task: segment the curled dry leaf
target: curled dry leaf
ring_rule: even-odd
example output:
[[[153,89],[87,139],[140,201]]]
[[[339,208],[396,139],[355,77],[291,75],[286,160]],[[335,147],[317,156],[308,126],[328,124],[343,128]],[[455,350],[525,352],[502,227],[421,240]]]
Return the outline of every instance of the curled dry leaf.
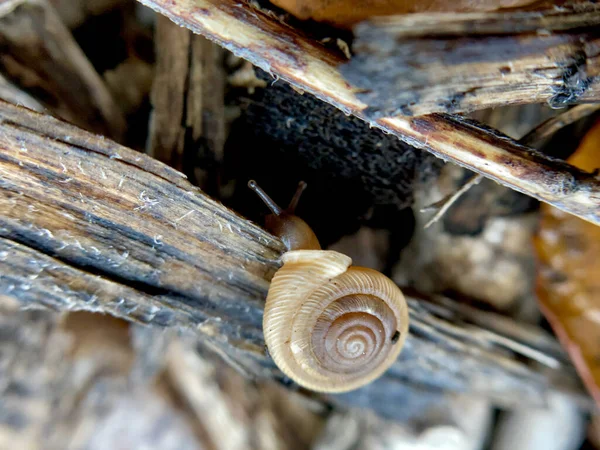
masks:
[[[351,0],[272,0],[272,2],[300,19],[312,19],[318,21],[328,22],[340,26],[347,27],[370,17],[423,12],[470,12],[493,11],[499,9],[520,7],[535,3],[535,0],[496,0],[492,1],[480,0],[458,0],[454,1],[442,0],[371,0],[358,2]]]
[[[534,241],[540,265],[537,278],[537,291],[540,307],[563,345],[568,352],[587,388],[595,399],[596,403],[600,405],[600,329],[600,237],[600,227],[564,213],[546,204],[542,204],[540,229]],[[600,120],[587,134],[574,155],[569,159],[570,163],[580,168],[591,172],[600,167]]]

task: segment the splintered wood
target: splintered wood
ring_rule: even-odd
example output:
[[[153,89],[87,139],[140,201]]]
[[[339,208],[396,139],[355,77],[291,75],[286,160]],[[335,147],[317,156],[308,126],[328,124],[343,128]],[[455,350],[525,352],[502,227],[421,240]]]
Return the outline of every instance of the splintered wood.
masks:
[[[200,36],[194,35],[187,29],[179,27],[160,15],[156,21],[157,64],[151,99],[154,108],[151,121],[148,154],[180,171],[186,170],[200,160],[212,168],[223,159],[223,148],[225,139],[223,98],[226,78],[222,67],[223,51],[220,47]],[[185,174],[204,188],[210,184],[208,178],[215,178],[206,171],[207,167],[203,167],[200,173],[189,172]]]
[[[0,101],[0,295],[16,300],[24,307],[42,307],[58,310],[81,310],[102,312],[140,323],[186,330],[216,349],[226,360],[249,376],[272,378],[287,382],[265,353],[262,332],[262,309],[268,286],[284,247],[280,241],[213,200],[187,182],[181,174],[151,158],[47,116]],[[362,405],[388,417],[403,418],[443,405],[446,392],[479,394],[503,405],[542,404],[546,393],[573,384],[573,375],[563,368],[559,353],[545,359],[546,371],[537,370],[522,362],[533,359],[539,344],[530,338],[508,337],[499,329],[496,336],[465,322],[447,322],[444,309],[430,310],[409,298],[412,330],[400,359],[385,376],[363,389],[343,395],[319,399],[344,405]],[[549,339],[536,331],[541,343]],[[570,393],[577,397],[581,394],[576,387]],[[394,407],[400,401],[404,408]]]
[[[358,98],[368,105],[368,114],[378,117],[398,115],[421,115],[436,112],[464,112],[513,104],[546,103],[557,108],[576,103],[600,101],[600,58],[598,54],[600,43],[600,4],[585,2],[581,4],[530,12],[516,12],[421,14],[375,19],[357,26],[353,49],[356,56],[341,68],[342,73],[349,82],[360,89]]]
[[[23,232],[38,242],[35,247],[52,256],[28,259],[25,255],[34,250],[17,245],[10,250],[23,257],[4,259],[12,271],[36,272],[53,266],[53,257],[74,265],[70,266],[56,262],[57,271],[50,271],[60,285],[74,296],[64,295],[61,290],[40,297],[41,302],[54,307],[91,309],[108,306],[113,314],[137,317],[142,321],[169,321],[172,315],[164,310],[153,300],[140,309],[133,298],[152,299],[170,291],[205,299],[208,311],[215,308],[230,311],[255,329],[261,315],[244,314],[250,304],[257,308],[266,294],[269,276],[277,267],[275,261],[283,248],[282,244],[256,226],[227,210],[192,186],[176,171],[145,156],[46,116],[40,116],[2,102],[0,110],[2,174],[2,227],[4,237]],[[147,288],[138,290],[81,271],[77,266],[95,270],[117,279],[126,274],[130,284],[141,283]],[[244,327],[232,317],[222,322],[223,317],[205,322],[205,331],[222,327]],[[27,285],[9,284],[3,288],[26,292]],[[197,308],[193,321],[210,319]]]
[[[460,117],[437,114],[413,118],[399,116],[375,118],[368,114],[368,105],[356,98],[356,90],[340,75],[339,66],[346,61],[341,55],[327,50],[323,45],[260,11],[231,0],[139,0],[144,4],[183,26],[214,41],[273,75],[286,81],[302,91],[312,94],[348,113],[364,119],[373,126],[397,136],[405,142],[481,174],[511,188],[596,224],[600,224],[600,180],[594,175],[542,154],[488,128]]]

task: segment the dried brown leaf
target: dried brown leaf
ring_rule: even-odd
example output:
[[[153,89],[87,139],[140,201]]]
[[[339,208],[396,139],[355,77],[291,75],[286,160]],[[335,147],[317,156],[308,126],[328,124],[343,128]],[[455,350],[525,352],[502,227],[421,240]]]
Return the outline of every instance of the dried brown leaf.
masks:
[[[600,227],[567,214],[543,203],[541,212],[542,216],[539,231],[534,241],[540,264],[537,279],[537,292],[541,309],[571,358],[586,386],[598,404],[600,404],[600,329],[600,235]],[[600,166],[600,120],[586,136],[577,151],[570,159],[570,163],[584,170],[593,171]]]

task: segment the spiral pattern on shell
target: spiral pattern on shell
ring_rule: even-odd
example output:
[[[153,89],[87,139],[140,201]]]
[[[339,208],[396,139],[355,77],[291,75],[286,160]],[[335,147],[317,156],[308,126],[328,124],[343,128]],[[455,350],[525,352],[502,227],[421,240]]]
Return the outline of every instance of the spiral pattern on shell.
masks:
[[[268,293],[263,322],[263,328],[268,349],[277,366],[289,377],[300,385],[312,390],[324,392],[343,392],[358,388],[380,376],[396,359],[402,347],[408,331],[408,314],[406,302],[400,290],[389,278],[374,270],[358,267],[351,267],[352,259],[335,251],[311,250],[288,251],[283,257],[283,265],[274,276]]]

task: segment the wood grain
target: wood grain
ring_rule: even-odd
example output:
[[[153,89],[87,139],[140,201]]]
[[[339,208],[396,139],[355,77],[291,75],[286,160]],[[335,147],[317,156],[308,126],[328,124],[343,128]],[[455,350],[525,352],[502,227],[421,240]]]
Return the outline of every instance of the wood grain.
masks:
[[[370,125],[397,136],[406,143],[431,152],[442,159],[456,163],[514,189],[596,224],[600,224],[600,181],[598,177],[546,156],[480,124],[459,117],[440,114],[413,118],[403,116],[374,118],[368,114],[368,105],[358,99],[354,88],[341,76],[338,66],[345,61],[342,55],[330,52],[320,43],[260,11],[231,0],[139,0],[144,4],[169,18],[176,23],[210,39],[273,75],[288,82],[297,88],[333,105],[345,112],[366,120]]]
[[[223,149],[225,140],[224,94],[226,77],[222,67],[223,51],[220,47],[204,38],[176,25],[164,17],[158,16],[156,23],[156,48],[157,60],[151,98],[153,109],[150,124],[150,133],[148,147],[149,155],[183,172],[203,188],[214,187],[217,174],[216,166],[223,160]],[[189,168],[200,164],[201,168],[194,172]]]
[[[293,386],[276,368],[264,350],[262,315],[264,298],[284,247],[280,241],[191,186],[179,173],[155,160],[53,118],[0,101],[0,294],[17,300],[22,307],[103,312],[143,324],[187,330],[219,350],[225,360],[250,376],[275,379]],[[545,392],[568,389],[576,398],[583,398],[570,367],[559,358],[541,350],[547,357],[544,371],[529,367],[526,361],[540,361],[530,351],[540,346],[532,340],[522,341],[510,336],[498,340],[472,324],[446,320],[444,307],[435,311],[420,307],[418,300],[411,300],[411,333],[399,360],[385,376],[361,390],[338,396],[319,397],[321,401],[350,405],[362,405],[390,417],[400,418],[419,413],[440,403],[450,392],[485,396],[504,406],[543,404]],[[398,410],[390,397],[406,405]],[[519,342],[530,350],[519,350]]]
[[[376,117],[399,115],[414,116],[439,112],[460,113],[515,104],[547,103],[557,109],[574,103],[600,102],[600,60],[597,49],[600,42],[600,6],[590,1],[578,4],[527,12],[519,11],[512,12],[425,14],[374,19],[356,27],[353,48],[355,56],[340,68],[347,81],[361,89],[358,98],[369,106],[369,113]]]

